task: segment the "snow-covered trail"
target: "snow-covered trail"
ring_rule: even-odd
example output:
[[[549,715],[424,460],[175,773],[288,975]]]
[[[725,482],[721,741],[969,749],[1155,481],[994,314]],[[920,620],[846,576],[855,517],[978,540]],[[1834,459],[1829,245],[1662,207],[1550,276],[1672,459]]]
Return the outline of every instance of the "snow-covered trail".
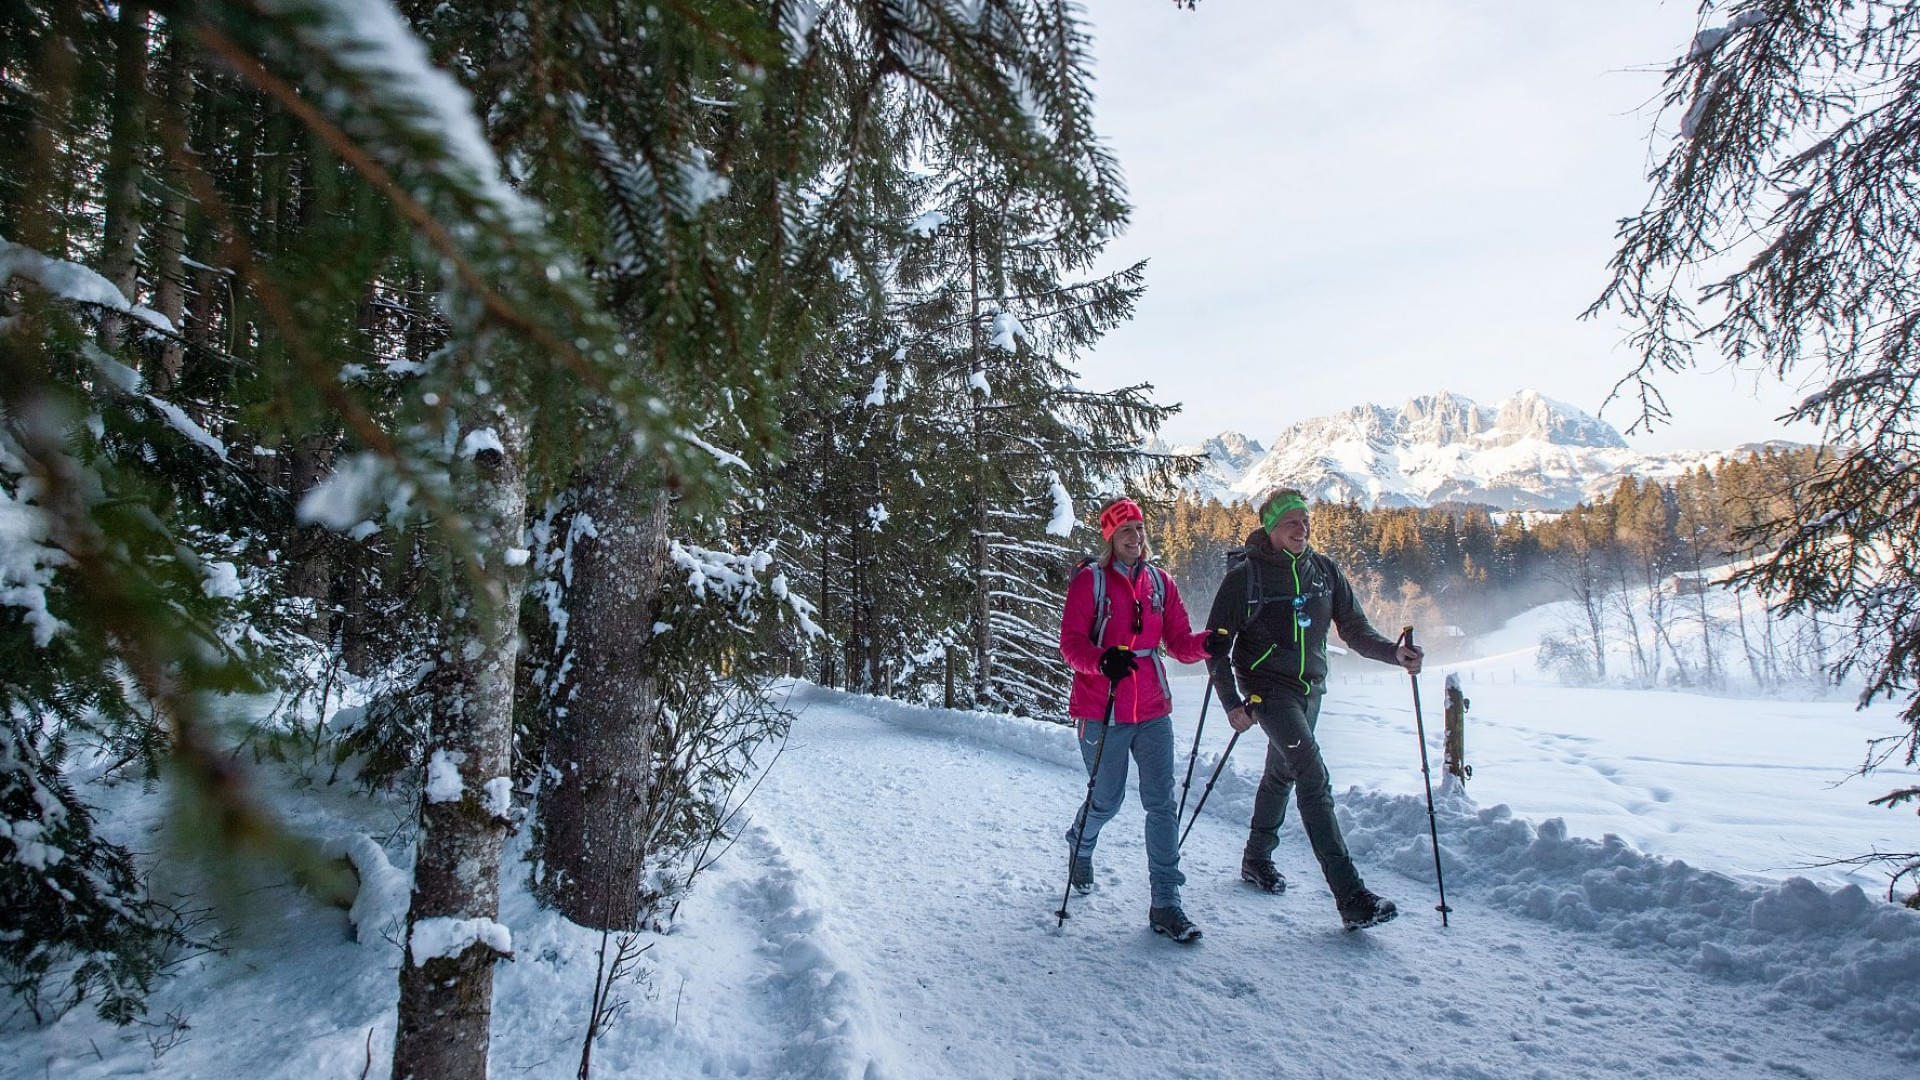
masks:
[[[1208,812],[1186,845],[1186,909],[1207,934],[1195,947],[1180,947],[1147,931],[1145,866],[1136,801],[1102,835],[1096,893],[1074,899],[1065,930],[1054,928],[1064,862],[1059,836],[1085,788],[1066,729],[984,722],[978,736],[954,730],[954,715],[800,687],[794,704],[804,707],[783,755],[750,805],[758,829],[748,857],[774,860],[818,899],[819,941],[832,942],[837,955],[812,958],[844,992],[835,996],[837,1059],[850,1075],[881,1077],[1221,1076],[1722,1077],[1737,1075],[1873,1078],[1912,1074],[1868,1034],[1782,995],[1688,969],[1655,952],[1622,949],[1606,936],[1527,919],[1481,901],[1485,886],[1450,884],[1454,926],[1442,929],[1429,881],[1412,881],[1361,855],[1371,885],[1402,904],[1399,921],[1365,933],[1342,932],[1297,825],[1289,822],[1278,857],[1295,887],[1280,898],[1257,893],[1236,881],[1242,826]]]

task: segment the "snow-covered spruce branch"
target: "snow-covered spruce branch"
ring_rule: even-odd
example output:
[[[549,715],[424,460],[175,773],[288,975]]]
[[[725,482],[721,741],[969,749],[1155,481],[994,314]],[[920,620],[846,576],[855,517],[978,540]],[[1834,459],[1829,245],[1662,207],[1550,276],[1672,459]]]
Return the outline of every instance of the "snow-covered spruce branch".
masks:
[[[812,638],[824,633],[814,620],[814,604],[787,586],[786,576],[779,573],[764,583],[758,577],[774,564],[774,554],[765,549],[743,554],[713,550],[675,540],[669,544],[669,556],[675,565],[686,571],[685,586],[699,599],[715,598],[743,613],[762,592],[785,604],[802,630]]]

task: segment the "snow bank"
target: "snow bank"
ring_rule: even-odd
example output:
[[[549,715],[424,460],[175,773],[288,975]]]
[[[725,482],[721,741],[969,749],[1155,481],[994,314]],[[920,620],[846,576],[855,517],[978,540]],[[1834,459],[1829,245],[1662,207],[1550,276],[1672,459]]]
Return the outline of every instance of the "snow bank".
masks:
[[[905,728],[935,734],[961,736],[1045,762],[1084,770],[1071,728],[1038,720],[993,713],[943,709],[836,691],[805,683],[795,683],[790,704],[798,707],[814,700]]]
[[[1830,892],[1797,876],[1771,888],[1745,884],[1714,872],[1637,852],[1611,834],[1598,841],[1570,836],[1560,818],[1536,824],[1513,817],[1505,805],[1479,809],[1461,795],[1438,803],[1441,844],[1448,883],[1468,886],[1478,899],[1557,926],[1607,934],[1617,947],[1665,953],[1676,963],[1732,980],[1765,984],[1770,992],[1826,1010],[1849,1004],[1860,1007],[1900,1053],[1920,1056],[1920,913],[1870,898],[1853,884]],[[1432,880],[1432,853],[1421,800],[1352,790],[1340,800],[1350,848],[1363,863],[1383,863],[1412,878]]]
[[[379,944],[396,939],[404,924],[410,901],[411,875],[393,865],[380,845],[363,832],[330,837],[321,848],[327,858],[347,858],[358,877],[359,886],[348,915],[356,940],[362,944]]]

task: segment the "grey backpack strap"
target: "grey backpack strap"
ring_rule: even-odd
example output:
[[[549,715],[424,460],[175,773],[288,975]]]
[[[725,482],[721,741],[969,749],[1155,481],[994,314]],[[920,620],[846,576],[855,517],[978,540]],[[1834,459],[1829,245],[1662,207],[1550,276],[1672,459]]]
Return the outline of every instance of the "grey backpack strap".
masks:
[[[1149,565],[1147,569],[1152,579],[1152,610],[1157,614],[1164,614],[1166,594],[1167,590],[1166,585],[1167,579],[1165,573],[1157,567]]]
[[[1086,566],[1092,575],[1093,599],[1095,613],[1091,633],[1093,645],[1100,646],[1104,644],[1104,634],[1109,618],[1107,599],[1107,583],[1105,569],[1096,561],[1090,561]]]

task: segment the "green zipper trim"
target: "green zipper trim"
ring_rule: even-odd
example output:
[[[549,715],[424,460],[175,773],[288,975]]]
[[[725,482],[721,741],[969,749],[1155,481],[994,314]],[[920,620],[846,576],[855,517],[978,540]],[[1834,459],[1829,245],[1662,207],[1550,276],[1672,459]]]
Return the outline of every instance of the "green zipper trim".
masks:
[[[1270,645],[1268,649],[1249,667],[1249,671],[1257,668],[1277,647],[1277,642],[1273,645]]]
[[[1312,688],[1304,677],[1306,650],[1303,630],[1296,614],[1294,619],[1295,635],[1300,659],[1296,677],[1305,689],[1305,694],[1310,696]],[[1291,560],[1291,568],[1297,596],[1301,595],[1302,590],[1298,572],[1298,563],[1299,555],[1289,552]],[[1303,604],[1300,610],[1304,612],[1305,608]]]

